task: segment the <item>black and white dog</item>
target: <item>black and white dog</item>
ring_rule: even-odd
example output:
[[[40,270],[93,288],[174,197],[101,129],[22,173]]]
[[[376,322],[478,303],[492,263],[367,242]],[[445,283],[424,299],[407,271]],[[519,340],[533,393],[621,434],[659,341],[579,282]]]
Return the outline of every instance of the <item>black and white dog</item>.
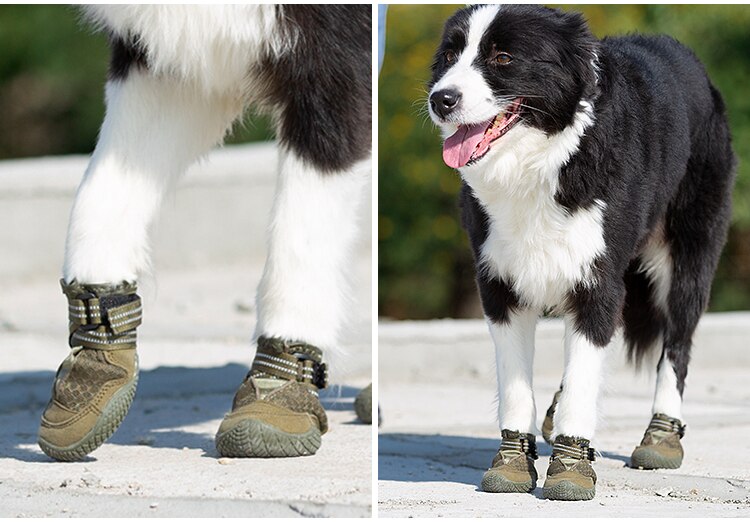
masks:
[[[660,352],[653,412],[679,419],[693,332],[708,302],[711,283],[728,228],[735,161],[723,101],[693,53],[668,36],[633,36],[597,40],[579,14],[530,5],[491,5],[463,8],[448,21],[434,62],[428,111],[444,137],[443,159],[459,171],[464,182],[461,197],[463,220],[475,257],[478,289],[496,351],[500,428],[538,434],[532,383],[535,322],[545,310],[555,310],[565,317],[565,364],[562,392],[554,419],[556,434],[592,439],[597,421],[597,400],[607,346],[621,325],[631,354],[637,359],[653,350]]]
[[[84,14],[111,36],[112,60],[106,90],[106,116],[93,157],[78,191],[69,227],[64,267],[64,280],[95,283],[134,281],[149,264],[148,231],[163,198],[186,168],[220,142],[249,105],[270,113],[276,122],[280,153],[279,178],[272,213],[267,261],[258,292],[258,316],[256,336],[302,339],[330,353],[339,347],[337,338],[347,303],[345,282],[349,251],[356,234],[356,211],[369,176],[352,172],[355,163],[369,155],[371,143],[371,6],[237,5],[156,6],[150,5],[88,5]]]

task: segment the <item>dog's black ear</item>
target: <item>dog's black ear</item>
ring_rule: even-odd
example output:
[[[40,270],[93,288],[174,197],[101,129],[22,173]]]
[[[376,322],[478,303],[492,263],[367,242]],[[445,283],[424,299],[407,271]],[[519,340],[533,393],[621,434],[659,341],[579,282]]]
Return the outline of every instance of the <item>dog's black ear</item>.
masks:
[[[597,76],[600,42],[592,33],[586,20],[582,13],[578,12],[554,9],[559,27],[560,33],[567,45],[568,51],[565,56],[569,70],[574,72],[586,91],[594,87],[597,81]]]

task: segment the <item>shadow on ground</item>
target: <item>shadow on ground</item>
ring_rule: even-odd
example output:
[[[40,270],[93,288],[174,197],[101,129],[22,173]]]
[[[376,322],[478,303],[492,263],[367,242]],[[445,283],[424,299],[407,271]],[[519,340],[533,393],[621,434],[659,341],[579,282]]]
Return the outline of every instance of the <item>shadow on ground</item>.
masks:
[[[379,435],[379,479],[403,482],[449,482],[479,485],[482,475],[488,468],[499,447],[500,439],[434,434],[388,433]],[[536,442],[540,460],[549,458],[552,448],[540,439]],[[630,457],[603,451],[602,457],[628,462]]]
[[[213,433],[206,433],[204,423],[218,422],[231,407],[233,395],[248,371],[248,367],[240,364],[230,364],[220,367],[206,368],[160,367],[140,373],[136,397],[123,424],[107,443],[125,445],[145,445],[150,447],[179,449],[187,448],[204,450],[207,456],[216,456]],[[55,372],[18,372],[14,373],[0,373],[0,456],[31,462],[53,462],[37,450],[35,442],[41,414],[49,400],[51,387],[55,376]],[[326,410],[353,410],[353,400],[360,389],[351,386],[335,385],[321,392],[321,399]]]

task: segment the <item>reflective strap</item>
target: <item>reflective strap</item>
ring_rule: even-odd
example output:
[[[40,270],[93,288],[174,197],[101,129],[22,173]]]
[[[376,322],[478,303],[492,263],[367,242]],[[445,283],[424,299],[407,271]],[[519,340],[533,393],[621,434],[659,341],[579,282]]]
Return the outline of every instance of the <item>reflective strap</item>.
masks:
[[[80,347],[104,350],[114,350],[134,348],[136,344],[136,335],[135,330],[142,322],[142,306],[140,297],[133,293],[134,299],[127,303],[109,308],[102,306],[101,299],[91,294],[84,293],[68,299],[69,319],[69,343],[71,347]]]
[[[555,441],[553,448],[553,456],[558,457],[565,457],[574,458],[580,460],[588,460],[593,462],[595,459],[595,450],[587,445],[584,444],[580,445],[569,445]]]
[[[68,310],[70,322],[82,326],[88,325],[101,324],[102,320],[99,299],[94,297],[86,300],[80,299],[69,299]]]
[[[107,311],[107,319],[109,327],[113,333],[117,334],[134,329],[140,325],[142,321],[142,307],[140,297],[138,299],[120,306],[109,308]]]
[[[325,388],[327,384],[327,369],[325,364],[321,362],[322,352],[317,348],[305,343],[285,341],[281,339],[261,337],[258,341],[258,348],[251,369],[251,375],[258,376],[270,376],[280,379],[310,384],[318,388]],[[307,357],[314,356],[315,360]]]
[[[659,431],[678,434],[681,439],[684,435],[686,426],[678,419],[657,414],[653,416],[647,429],[646,432],[650,432]]]

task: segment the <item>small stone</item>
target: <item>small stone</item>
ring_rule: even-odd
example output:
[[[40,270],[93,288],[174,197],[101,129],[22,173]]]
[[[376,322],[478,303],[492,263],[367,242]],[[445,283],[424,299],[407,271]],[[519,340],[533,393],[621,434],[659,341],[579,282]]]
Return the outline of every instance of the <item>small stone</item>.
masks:
[[[673,489],[671,488],[663,488],[656,490],[655,493],[657,496],[661,496],[664,497],[669,496],[671,492],[672,494]]]
[[[233,460],[229,458],[220,458],[219,457],[218,462],[220,465],[225,465],[232,464],[233,462]]]
[[[154,509],[156,509],[157,508],[159,504],[156,502],[149,504],[149,508]]]

